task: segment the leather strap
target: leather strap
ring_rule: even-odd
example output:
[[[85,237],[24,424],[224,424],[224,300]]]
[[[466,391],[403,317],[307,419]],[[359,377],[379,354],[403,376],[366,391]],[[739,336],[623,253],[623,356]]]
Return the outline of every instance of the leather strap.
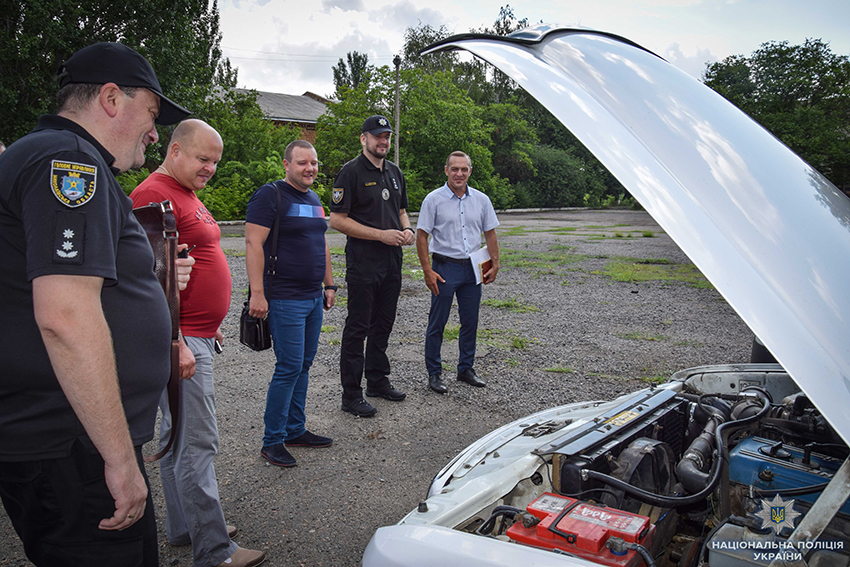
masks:
[[[172,446],[177,434],[179,422],[179,385],[180,381],[179,356],[179,295],[176,265],[178,238],[175,215],[170,203],[167,199],[161,203],[151,203],[147,206],[133,209],[134,214],[144,229],[152,247],[155,259],[154,271],[162,286],[169,306],[172,327],[171,340],[171,373],[167,387],[169,406],[171,417],[171,430],[168,442],[162,450],[151,456],[144,456],[144,462],[154,462],[162,458]]]

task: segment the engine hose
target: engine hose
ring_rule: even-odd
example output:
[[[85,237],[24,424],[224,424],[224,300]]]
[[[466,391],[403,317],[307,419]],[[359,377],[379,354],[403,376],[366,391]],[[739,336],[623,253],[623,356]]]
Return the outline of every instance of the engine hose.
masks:
[[[739,420],[723,423],[715,429],[716,452],[717,457],[713,461],[708,483],[702,491],[686,496],[662,496],[633,486],[609,475],[588,469],[581,469],[582,480],[594,480],[620,490],[645,503],[656,506],[667,507],[683,507],[698,503],[710,495],[714,490],[719,482],[723,468],[722,463],[728,461],[728,454],[723,439],[723,432],[730,427],[739,427],[744,426],[758,419],[768,412],[770,408],[770,401],[765,396],[763,409],[756,414]]]
[[[641,556],[648,567],[657,567],[654,559],[648,550],[642,545],[634,543],[629,543],[625,545],[629,549],[636,551]]]
[[[788,496],[801,496],[821,492],[826,488],[829,483],[827,482],[814,485],[804,486],[795,488],[781,489],[754,489],[759,495],[764,497],[777,495]]]
[[[501,516],[521,514],[523,511],[515,507],[504,505],[500,505],[495,508],[488,519],[475,531],[476,534],[481,535],[490,535],[495,525],[496,519]]]

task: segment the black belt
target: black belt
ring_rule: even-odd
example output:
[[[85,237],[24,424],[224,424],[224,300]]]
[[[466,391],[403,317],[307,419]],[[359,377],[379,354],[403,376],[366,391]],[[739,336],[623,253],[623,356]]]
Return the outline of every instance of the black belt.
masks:
[[[458,259],[449,257],[436,253],[432,253],[432,257],[433,261],[445,262],[464,265],[471,264],[471,260],[468,258],[462,259]]]

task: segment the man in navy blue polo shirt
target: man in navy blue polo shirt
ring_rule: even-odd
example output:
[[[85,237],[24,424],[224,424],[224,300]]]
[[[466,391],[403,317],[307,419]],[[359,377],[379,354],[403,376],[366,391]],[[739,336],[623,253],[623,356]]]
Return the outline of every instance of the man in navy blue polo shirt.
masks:
[[[485,194],[469,186],[468,180],[472,171],[471,159],[464,152],[456,151],[448,157],[445,168],[448,183],[427,195],[422,204],[417,225],[417,250],[427,286],[433,293],[426,336],[425,359],[430,388],[441,395],[449,391],[442,379],[441,349],[444,329],[450,313],[453,297],[457,297],[461,327],[458,339],[459,357],[457,368],[457,380],[481,388],[486,384],[477,376],[473,368],[480,301],[482,293],[481,285],[477,283],[469,255],[480,248],[482,232],[491,260],[491,268],[481,275],[484,284],[493,282],[499,269],[499,250],[495,229],[499,224],[490,200]],[[429,248],[434,262],[428,261]]]
[[[413,244],[415,236],[406,212],[408,204],[404,175],[395,164],[385,159],[391,144],[392,130],[386,117],[376,115],[365,119],[360,139],[363,150],[357,158],[345,164],[335,180],[330,208],[330,226],[348,236],[346,248],[346,279],[348,290],[348,313],[342,338],[340,364],[342,388],[342,409],[359,417],[371,417],[378,411],[363,398],[361,383],[364,372],[366,377],[366,396],[383,398],[392,401],[402,401],[406,395],[393,387],[389,380],[390,366],[386,351],[394,322],[401,286],[402,246]]]

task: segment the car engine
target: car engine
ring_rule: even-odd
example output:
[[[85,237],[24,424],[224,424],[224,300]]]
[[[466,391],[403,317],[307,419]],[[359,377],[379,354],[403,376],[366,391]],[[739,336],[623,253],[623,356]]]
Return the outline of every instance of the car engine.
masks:
[[[764,566],[776,561],[831,567],[847,566],[850,561],[850,503],[845,501],[838,511],[804,541],[788,538],[842,466],[850,450],[779,365],[739,366],[693,368],[673,376],[680,388],[650,388],[627,398],[623,403],[569,431],[535,452],[547,464],[529,481],[542,487],[540,494],[517,488],[490,511],[489,517],[461,528],[475,533],[582,558],[613,567],[674,567],[733,567]]]

